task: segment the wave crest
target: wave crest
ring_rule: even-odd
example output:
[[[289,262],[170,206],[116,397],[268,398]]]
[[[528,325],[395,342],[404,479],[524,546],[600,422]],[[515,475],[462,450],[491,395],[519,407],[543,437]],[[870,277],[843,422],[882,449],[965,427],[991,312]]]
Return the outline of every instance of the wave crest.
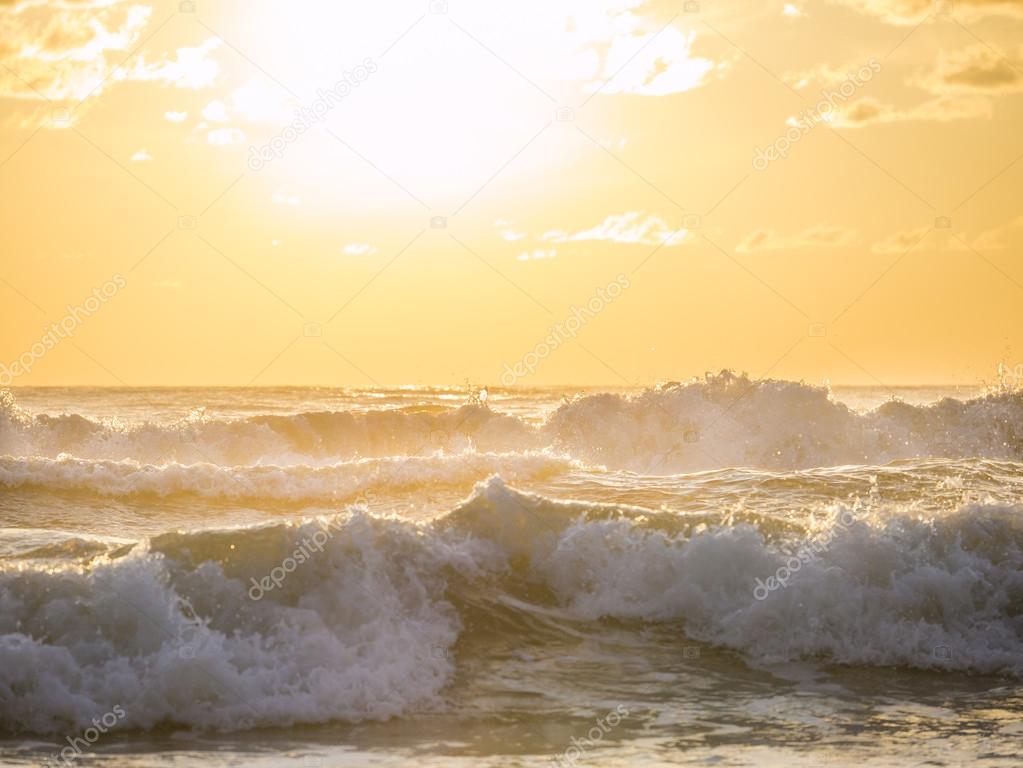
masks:
[[[88,567],[3,567],[0,574],[0,721],[10,730],[50,732],[81,726],[97,713],[123,705],[127,727],[146,728],[166,724],[225,729],[389,717],[436,704],[454,669],[458,634],[484,633],[496,610],[552,612],[597,634],[600,620],[677,623],[687,636],[732,649],[755,661],[778,661],[814,657],[845,664],[892,665],[1023,675],[1023,506],[972,504],[930,521],[900,510],[835,505],[829,518],[778,538],[750,524],[700,526],[681,534],[653,511],[633,507],[551,499],[514,490],[493,477],[447,515],[425,523],[371,515],[356,507],[337,517],[229,530],[169,533],[154,538],[122,557],[105,557]],[[755,586],[785,568],[785,585],[757,598]],[[796,568],[792,559],[808,548],[814,553]]]
[[[553,449],[592,464],[653,474],[668,474],[733,466],[790,469],[858,463],[880,464],[899,459],[927,457],[1023,460],[1023,391],[1000,391],[969,400],[946,399],[925,407],[894,401],[862,415],[833,400],[825,389],[795,382],[772,380],[755,381],[726,371],[684,384],[672,384],[630,396],[607,394],[584,396],[562,405],[541,425],[533,426],[517,418],[472,405],[446,411],[384,410],[364,412],[314,412],[224,420],[205,415],[169,425],[146,423],[128,425],[94,421],[75,414],[32,417],[20,409],[8,393],[0,402],[0,454],[55,458],[65,452],[81,459],[108,460],[132,459],[146,464],[291,465],[324,466],[355,458],[426,455],[472,451],[505,453]]]

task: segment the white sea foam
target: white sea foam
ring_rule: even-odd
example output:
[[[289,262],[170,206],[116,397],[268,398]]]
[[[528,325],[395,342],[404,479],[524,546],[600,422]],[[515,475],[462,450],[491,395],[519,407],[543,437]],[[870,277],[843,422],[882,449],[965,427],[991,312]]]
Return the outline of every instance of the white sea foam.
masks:
[[[246,590],[314,531],[317,522],[164,534],[120,558],[102,560],[88,568],[9,565],[0,570],[0,722],[9,730],[49,732],[73,729],[119,702],[129,729],[168,723],[219,729],[389,717],[437,704],[454,669],[457,634],[486,631],[490,605],[526,611],[544,594],[553,596],[552,608],[579,625],[602,620],[678,623],[680,644],[686,636],[736,650],[750,660],[775,662],[810,657],[846,664],[889,665],[1023,675],[1023,507],[976,503],[928,520],[908,510],[881,506],[835,507],[827,520],[778,538],[747,524],[711,526],[683,536],[657,524],[658,515],[638,508],[551,499],[514,490],[494,477],[449,514],[422,525],[352,509],[336,519],[329,542],[259,601],[248,600]],[[757,601],[752,592],[756,580],[774,574],[795,550],[824,536],[828,541],[785,587]]]
[[[528,451],[505,454],[470,452],[426,456],[367,458],[314,467],[306,465],[226,467],[211,463],[185,464],[174,462],[159,465],[145,464],[129,459],[119,461],[84,459],[63,456],[55,459],[39,457],[22,458],[0,457],[0,488],[89,493],[113,497],[192,495],[206,499],[259,499],[293,503],[342,501],[380,489],[387,492],[412,491],[419,487],[470,483],[496,473],[512,481],[547,478],[570,470],[576,463],[548,452]]]
[[[313,532],[314,524],[162,536],[133,554],[83,570],[8,569],[0,576],[0,722],[6,730],[62,732],[83,726],[91,717],[118,702],[125,710],[124,729],[175,723],[202,729],[234,729],[397,716],[411,707],[429,706],[453,670],[448,651],[457,634],[459,619],[444,598],[443,551],[432,552],[420,546],[415,527],[371,520],[356,511],[323,551],[300,567],[283,586],[256,603],[246,596],[247,578],[260,576]]]
[[[321,412],[255,416],[232,420],[200,416],[172,424],[100,422],[74,414],[32,417],[19,408],[8,392],[0,395],[0,455],[55,458],[66,453],[82,459],[113,460],[133,459],[143,464],[294,465],[325,466],[360,457],[415,456],[473,451],[500,453],[553,449],[592,464],[653,474],[665,474],[732,466],[789,469],[845,464],[882,463],[902,458],[931,457],[1023,460],[1023,391],[1004,391],[965,401],[946,399],[926,407],[892,401],[862,415],[833,400],[825,389],[778,380],[754,381],[725,372],[701,380],[649,390],[635,396],[606,394],[584,397],[560,406],[543,425],[535,426],[477,405],[448,410],[420,411]]]

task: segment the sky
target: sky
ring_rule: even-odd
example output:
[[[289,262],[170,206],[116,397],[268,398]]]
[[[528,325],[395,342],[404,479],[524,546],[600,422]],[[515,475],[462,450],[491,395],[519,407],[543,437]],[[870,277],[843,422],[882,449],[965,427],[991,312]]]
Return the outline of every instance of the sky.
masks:
[[[395,384],[646,385],[728,368],[761,377],[862,385],[993,382],[999,363],[1015,367],[1023,353],[1023,1],[809,0],[805,2],[586,0],[361,3],[77,0],[0,0],[0,385],[391,385]]]

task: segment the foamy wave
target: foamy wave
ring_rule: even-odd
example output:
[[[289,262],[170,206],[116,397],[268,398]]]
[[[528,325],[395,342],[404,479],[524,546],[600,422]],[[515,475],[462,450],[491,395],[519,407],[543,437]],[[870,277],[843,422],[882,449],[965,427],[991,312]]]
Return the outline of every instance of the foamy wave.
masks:
[[[264,464],[285,465],[329,465],[346,458],[433,454],[439,451],[457,453],[470,449],[486,452],[502,452],[542,447],[529,425],[479,406],[468,406],[440,413],[387,410],[364,412],[316,412],[287,415],[266,415],[226,421],[203,415],[171,424],[99,422],[75,414],[31,416],[18,407],[8,392],[0,396],[0,442],[0,454],[51,457],[67,454],[80,458],[116,460],[131,459],[150,464],[173,462],[185,464],[212,463],[227,466]]]
[[[893,401],[863,415],[831,399],[826,390],[799,383],[773,380],[755,381],[726,372],[702,380],[652,389],[634,397],[608,394],[583,397],[561,406],[546,423],[536,427],[476,405],[447,411],[318,412],[224,420],[203,416],[172,425],[100,423],[74,414],[32,417],[20,410],[8,392],[0,400],[0,454],[54,458],[65,453],[84,459],[107,460],[133,459],[145,464],[291,465],[328,466],[345,459],[475,451],[499,453],[554,449],[590,463],[651,474],[667,474],[733,466],[791,469],[848,464],[880,464],[899,459],[927,457],[1023,460],[1023,391],[1004,391],[965,401],[947,399],[927,407]]]
[[[968,670],[1023,675],[1023,526],[1021,506],[970,504],[939,520],[920,520],[909,514],[891,514],[836,507],[831,522],[796,539],[770,542],[754,526],[716,527],[689,536],[675,535],[637,524],[630,516],[577,507],[583,516],[545,543],[530,545],[531,568],[578,617],[680,622],[688,636],[738,650],[757,660],[777,662],[815,656],[838,663]],[[494,505],[493,495],[507,495],[494,535],[502,539],[510,530],[531,528],[528,520],[545,506],[540,500],[499,487],[488,488],[489,500],[472,504]],[[783,573],[786,585],[763,591],[756,587]],[[814,557],[795,562],[806,551]]]
[[[576,464],[570,460],[547,452],[529,452],[504,454],[464,452],[429,456],[373,458],[342,462],[328,466],[271,466],[227,467],[208,463],[187,465],[175,463],[152,465],[130,460],[117,461],[81,459],[65,456],[56,459],[0,457],[0,488],[87,493],[115,497],[192,495],[206,499],[237,500],[270,500],[295,503],[341,501],[380,490],[384,492],[411,490],[425,486],[467,484],[497,473],[513,481],[544,478],[568,471]]]
[[[558,410],[545,426],[555,445],[584,461],[643,472],[665,474],[733,466],[792,469],[849,464],[880,464],[899,459],[921,457],[1023,459],[1023,392],[1005,392],[965,401],[947,399],[925,407],[893,401],[862,415],[831,399],[826,389],[793,382],[773,380],[754,381],[725,372],[700,381],[667,386],[632,397],[605,394],[582,398]]]
[[[449,650],[458,633],[459,619],[444,597],[443,561],[456,559],[423,548],[414,526],[370,519],[358,511],[341,522],[324,548],[258,602],[249,597],[250,579],[260,579],[323,529],[314,523],[214,533],[164,535],[130,555],[86,569],[0,571],[0,724],[11,731],[59,732],[86,726],[92,717],[119,704],[126,712],[122,727],[141,728],[174,723],[201,729],[239,729],[341,720],[385,719],[432,703],[453,669]]]
[[[0,721],[7,730],[49,732],[79,727],[117,703],[126,710],[125,726],[146,728],[162,724],[225,729],[390,717],[435,704],[454,668],[453,646],[460,632],[482,633],[468,648],[480,648],[494,607],[547,610],[583,625],[603,619],[677,623],[687,636],[733,649],[753,660],[773,662],[812,657],[845,664],[890,665],[1023,675],[1023,507],[974,503],[929,521],[899,509],[835,507],[827,520],[805,526],[799,534],[769,535],[751,525],[700,527],[684,533],[651,510],[551,499],[515,491],[494,477],[449,514],[428,524],[373,517],[356,508],[330,521],[161,535],[128,555],[84,568],[5,567],[0,573]],[[756,598],[755,585],[791,566],[791,556],[808,548],[814,552],[781,587]],[[332,532],[316,551],[286,572],[282,564],[329,523]],[[255,588],[276,567],[282,579],[274,588]]]

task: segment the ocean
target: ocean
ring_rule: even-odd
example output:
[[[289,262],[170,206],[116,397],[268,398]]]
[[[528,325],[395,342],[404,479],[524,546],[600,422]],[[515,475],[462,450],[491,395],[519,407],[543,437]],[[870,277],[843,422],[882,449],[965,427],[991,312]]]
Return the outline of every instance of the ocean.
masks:
[[[189,766],[797,766],[1017,766],[1023,745],[1023,392],[947,387],[829,389],[779,380],[754,381],[727,372],[649,389],[491,388],[484,399],[461,388],[18,388],[0,393],[0,762],[6,765]]]

